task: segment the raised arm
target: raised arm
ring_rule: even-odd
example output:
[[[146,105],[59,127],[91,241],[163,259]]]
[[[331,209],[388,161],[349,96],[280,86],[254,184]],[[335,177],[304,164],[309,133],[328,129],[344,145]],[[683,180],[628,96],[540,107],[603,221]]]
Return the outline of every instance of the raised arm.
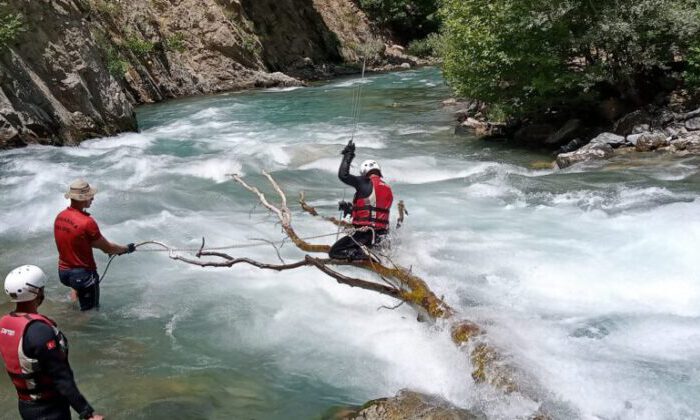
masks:
[[[362,180],[358,177],[350,174],[350,167],[353,160],[355,156],[355,145],[351,139],[341,153],[343,156],[339,169],[338,174],[339,179],[344,183],[353,187],[357,190],[362,186]]]

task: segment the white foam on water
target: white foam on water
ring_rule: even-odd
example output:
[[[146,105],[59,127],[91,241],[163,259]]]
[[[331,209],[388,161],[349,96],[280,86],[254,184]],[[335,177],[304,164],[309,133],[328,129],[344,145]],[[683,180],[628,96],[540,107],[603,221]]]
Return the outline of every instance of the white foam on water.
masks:
[[[242,166],[240,163],[230,159],[222,158],[210,158],[206,159],[191,160],[182,163],[175,168],[167,170],[168,173],[183,175],[188,175],[206,179],[210,179],[218,183],[230,181],[230,174],[236,174],[243,175]]]
[[[488,340],[531,381],[542,397],[555,401],[554,418],[613,419],[700,418],[696,391],[700,391],[700,276],[700,208],[692,160],[673,170],[685,177],[658,178],[649,167],[633,186],[616,181],[614,170],[596,171],[592,179],[583,167],[558,171],[532,171],[510,161],[496,161],[470,143],[450,154],[437,154],[429,136],[410,121],[390,127],[364,120],[358,132],[358,157],[369,153],[381,162],[386,177],[410,211],[403,228],[393,232],[392,260],[424,277],[434,291],[467,317],[485,326]],[[310,268],[277,273],[242,265],[204,269],[179,263],[160,252],[138,252],[115,260],[103,289],[106,332],[118,323],[156,326],[147,332],[153,351],[172,359],[173,369],[142,356],[133,369],[172,369],[176,374],[227,365],[233,354],[242,358],[238,369],[251,375],[276,369],[315,385],[339,390],[336,397],[359,403],[407,388],[440,395],[459,406],[480,408],[491,418],[528,418],[538,404],[517,394],[507,395],[471,381],[468,355],[452,345],[448,331],[415,321],[415,313],[405,305],[395,310],[376,309],[397,304],[392,299],[342,285]],[[281,126],[229,112],[240,104],[221,102],[188,108],[188,117],[137,133],[89,141],[77,148],[38,147],[2,152],[0,260],[7,270],[17,255],[33,255],[55,273],[55,252],[51,237],[53,217],[68,204],[62,195],[69,180],[83,175],[101,189],[91,211],[108,239],[122,243],[154,239],[182,248],[198,248],[204,235],[209,246],[240,244],[259,238],[278,240],[282,235],[274,217],[255,204],[257,199],[232,183],[222,185],[227,173],[271,169],[283,186],[303,181],[314,206],[334,208],[343,187],[336,178],[342,136],[349,135],[347,122],[307,121]],[[292,205],[295,228],[300,235],[333,234],[335,227],[305,215]],[[267,246],[226,250],[232,255],[276,262],[276,251]],[[288,263],[304,256],[287,243],[279,252]],[[193,147],[194,157],[169,154],[182,140]],[[403,78],[415,82],[417,72],[382,78],[383,87]],[[81,334],[99,340],[108,337],[82,326]],[[274,366],[247,367],[244,363],[261,358]],[[369,81],[349,80],[329,87],[335,89]],[[284,92],[264,99],[285,101]],[[77,369],[86,369],[81,359],[73,359]],[[363,276],[359,271],[343,268],[348,275]],[[320,170],[324,176],[311,177],[309,170]],[[312,242],[331,244],[332,236]],[[97,252],[101,269],[107,257]]]
[[[278,93],[289,92],[301,89],[303,88],[300,86],[291,86],[289,87],[276,87],[264,89],[263,92],[272,93]]]

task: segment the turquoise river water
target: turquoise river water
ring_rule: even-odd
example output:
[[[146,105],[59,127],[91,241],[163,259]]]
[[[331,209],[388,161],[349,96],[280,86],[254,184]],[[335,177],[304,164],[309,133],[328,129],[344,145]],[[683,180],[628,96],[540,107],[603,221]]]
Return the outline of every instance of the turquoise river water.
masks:
[[[273,89],[178,100],[138,108],[140,132],[87,141],[73,148],[34,146],[0,153],[0,274],[24,262],[42,266],[49,275],[48,300],[41,309],[58,321],[71,342],[70,359],[82,391],[97,409],[112,419],[317,419],[331,408],[391,395],[404,388],[440,395],[459,406],[481,410],[493,418],[527,418],[538,405],[519,394],[506,395],[471,380],[468,358],[451,343],[448,332],[417,322],[412,308],[378,309],[396,304],[389,298],[343,286],[311,268],[279,273],[242,266],[204,269],[176,262],[159,252],[141,252],[117,258],[104,279],[100,312],[78,313],[58,281],[52,227],[54,217],[67,204],[62,192],[73,178],[83,176],[100,189],[91,211],[108,239],[123,243],[157,239],[179,247],[197,247],[204,235],[210,247],[248,242],[253,238],[281,239],[280,229],[252,195],[226,177],[235,172],[271,193],[259,171],[268,169],[289,194],[296,230],[306,236],[335,233],[334,227],[302,213],[294,203],[301,189],[320,211],[337,216],[336,202],[353,194],[335,177],[341,149],[353,132],[353,96],[362,85],[361,113],[356,136],[358,160],[377,158],[398,199],[404,199],[410,214],[404,227],[394,233],[392,255],[397,262],[411,267],[465,317],[484,325],[489,340],[536,384],[542,397],[555,402],[553,416],[564,419],[688,419],[700,417],[700,159],[642,155],[558,171],[531,169],[531,164],[552,157],[454,133],[452,112],[439,106],[450,94],[436,68],[344,79],[305,88]],[[17,418],[16,399],[8,378],[0,381],[0,418]],[[278,260],[271,246],[230,250],[234,254],[274,262]],[[287,243],[280,251],[289,262],[303,255]],[[99,252],[98,263],[102,271],[108,258]],[[333,236],[316,240],[331,244]]]

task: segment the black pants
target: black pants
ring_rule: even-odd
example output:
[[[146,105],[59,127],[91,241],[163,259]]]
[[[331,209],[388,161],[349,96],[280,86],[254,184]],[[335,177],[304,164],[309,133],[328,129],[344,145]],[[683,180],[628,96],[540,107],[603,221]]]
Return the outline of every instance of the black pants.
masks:
[[[47,401],[24,401],[20,400],[18,404],[20,414],[23,420],[71,420],[70,406],[68,400],[64,398],[58,398]]]
[[[76,290],[80,305],[80,310],[84,311],[99,307],[99,274],[95,271],[82,268],[77,268],[66,270],[59,270],[59,278],[61,283]]]
[[[386,230],[378,230],[374,231],[359,231],[338,240],[331,248],[329,252],[329,257],[335,259],[366,260],[369,258],[361,248],[362,245],[371,248],[380,243],[385,236],[387,232]]]

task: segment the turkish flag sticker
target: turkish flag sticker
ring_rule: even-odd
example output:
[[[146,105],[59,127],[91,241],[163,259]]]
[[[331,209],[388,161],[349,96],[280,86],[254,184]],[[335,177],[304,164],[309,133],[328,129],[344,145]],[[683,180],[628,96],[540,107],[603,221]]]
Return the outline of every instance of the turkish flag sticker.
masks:
[[[47,350],[52,350],[57,347],[55,346],[57,345],[55,340],[51,340],[46,343]]]

